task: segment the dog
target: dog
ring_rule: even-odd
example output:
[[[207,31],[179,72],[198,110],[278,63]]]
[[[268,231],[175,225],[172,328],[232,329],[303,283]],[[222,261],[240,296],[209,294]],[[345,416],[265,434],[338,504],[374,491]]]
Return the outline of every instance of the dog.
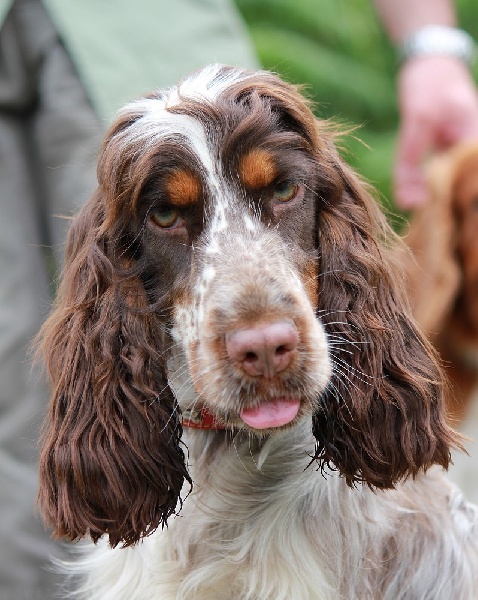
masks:
[[[411,316],[394,248],[398,242],[366,184],[342,161],[334,145],[337,134],[331,125],[315,118],[300,91],[273,74],[214,65],[188,76],[176,86],[136,100],[120,111],[103,144],[98,163],[98,190],[73,221],[68,240],[65,267],[55,308],[39,334],[53,392],[41,442],[39,507],[55,536],[75,540],[89,537],[94,543],[68,569],[82,578],[74,593],[89,599],[301,600],[372,599],[470,600],[478,595],[478,513],[443,475],[450,462],[450,449],[462,443],[445,419],[443,377],[435,352]]]
[[[404,239],[413,253],[404,255],[404,263],[408,276],[413,313],[441,355],[449,383],[446,402],[451,422],[469,438],[466,448],[469,454],[458,452],[452,454],[453,464],[448,476],[461,487],[472,502],[478,502],[478,489],[476,473],[476,460],[478,432],[478,235],[478,143],[472,140],[460,143],[432,159],[426,169],[429,194],[428,202],[414,212]]]
[[[460,423],[466,417],[473,393],[478,383],[478,142],[470,141],[461,143],[432,160],[428,169],[429,201],[414,212],[405,240],[412,251],[412,258],[407,260],[407,269],[409,273],[412,307],[419,324],[423,327],[442,355],[451,386],[448,402],[449,411],[455,422]]]

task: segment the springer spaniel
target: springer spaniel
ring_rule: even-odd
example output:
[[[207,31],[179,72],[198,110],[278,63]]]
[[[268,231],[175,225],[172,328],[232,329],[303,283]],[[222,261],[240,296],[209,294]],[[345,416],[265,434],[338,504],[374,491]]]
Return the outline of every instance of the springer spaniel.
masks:
[[[404,241],[413,252],[405,254],[404,263],[408,276],[413,314],[441,355],[450,384],[445,398],[452,423],[460,425],[460,431],[469,438],[466,447],[469,454],[458,452],[452,453],[453,463],[448,476],[459,485],[473,502],[478,502],[478,209],[478,141],[472,140],[458,144],[434,158],[428,166],[429,201],[414,212]]]
[[[453,417],[459,422],[466,418],[474,392],[478,385],[478,141],[467,141],[457,145],[435,158],[429,165],[428,176],[430,198],[427,204],[415,211],[405,240],[414,255],[405,262],[409,275],[412,308],[417,320],[435,344],[444,360],[452,386],[448,401],[448,408]]]
[[[96,543],[70,571],[86,575],[76,592],[85,598],[103,600],[473,600],[478,596],[478,512],[443,475],[440,467],[448,467],[451,447],[461,444],[444,417],[442,376],[432,349],[412,320],[392,256],[395,238],[363,182],[339,159],[330,125],[316,120],[299,92],[272,74],[212,65],[185,79],[177,87],[151,94],[125,107],[108,133],[98,163],[99,188],[73,223],[68,242],[66,265],[55,310],[42,330],[42,346],[53,385],[53,399],[42,439],[39,502],[45,519],[57,536],[75,540],[88,535]]]

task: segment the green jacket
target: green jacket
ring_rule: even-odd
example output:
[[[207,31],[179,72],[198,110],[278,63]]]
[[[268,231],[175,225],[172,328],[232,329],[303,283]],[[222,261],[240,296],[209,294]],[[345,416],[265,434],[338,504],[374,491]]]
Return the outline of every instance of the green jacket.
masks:
[[[59,34],[73,61],[92,103],[100,118],[109,122],[117,109],[126,102],[146,92],[173,84],[185,74],[207,63],[218,62],[253,68],[258,65],[242,22],[231,0],[42,0]],[[1,24],[14,0],[0,0],[0,22]]]

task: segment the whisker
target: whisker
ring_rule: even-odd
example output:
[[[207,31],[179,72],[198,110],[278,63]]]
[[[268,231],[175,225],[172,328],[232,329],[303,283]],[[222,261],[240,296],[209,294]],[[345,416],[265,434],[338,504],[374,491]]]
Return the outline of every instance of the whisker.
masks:
[[[367,374],[360,370],[354,368],[350,364],[336,356],[333,355],[334,361],[340,364],[342,368],[348,371],[355,373],[357,378],[358,379],[367,385],[372,385],[372,382],[363,380],[361,377],[364,377],[375,381],[375,377]]]
[[[347,402],[337,387],[333,382],[332,380],[328,382],[328,386],[326,386],[331,388],[333,393],[332,394],[335,399],[339,401],[339,404],[344,405],[352,421],[354,421],[354,419]]]

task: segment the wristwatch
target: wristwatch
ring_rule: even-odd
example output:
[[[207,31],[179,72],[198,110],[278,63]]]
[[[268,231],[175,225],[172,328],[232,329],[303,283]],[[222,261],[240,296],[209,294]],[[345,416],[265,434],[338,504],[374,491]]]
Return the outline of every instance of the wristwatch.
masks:
[[[476,58],[476,47],[473,38],[466,32],[457,28],[439,25],[427,25],[415,31],[405,38],[399,49],[399,61],[403,62],[411,58],[438,55],[458,58],[470,66]]]

